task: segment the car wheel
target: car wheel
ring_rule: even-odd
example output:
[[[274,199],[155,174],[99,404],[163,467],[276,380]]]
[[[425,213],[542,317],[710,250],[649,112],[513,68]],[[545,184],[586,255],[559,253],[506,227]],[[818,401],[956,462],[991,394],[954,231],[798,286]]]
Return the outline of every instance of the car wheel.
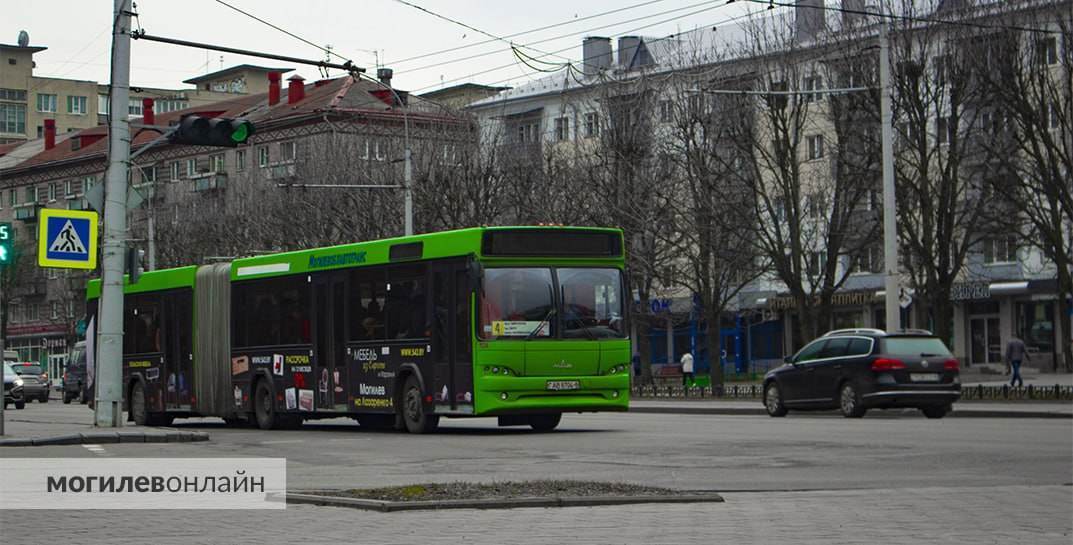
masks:
[[[26,404],[25,400],[21,401],[18,401],[14,402],[14,405],[17,410],[21,410],[25,408],[25,404]]]
[[[924,416],[930,419],[941,419],[953,408],[948,405],[941,405],[939,406],[935,406],[923,407],[920,409]]]
[[[140,381],[135,383],[131,390],[130,401],[130,411],[131,417],[135,424],[141,426],[147,425],[149,420],[146,405],[144,386]]]
[[[562,415],[561,413],[553,413],[551,414],[547,414],[533,415],[529,417],[529,424],[532,429],[539,432],[546,432],[554,430],[558,426],[561,421]]]
[[[767,413],[772,417],[783,417],[789,412],[784,404],[778,384],[773,381],[767,387],[765,393],[764,402]]]
[[[49,400],[49,395],[50,394],[46,393],[39,398],[39,402],[42,403],[47,403]]]
[[[426,414],[423,407],[422,398],[422,392],[416,375],[409,375],[405,383],[401,410],[406,428],[410,433],[421,434],[433,432],[438,426],[439,416]]]
[[[69,394],[65,393],[63,395],[63,403],[66,404],[70,404],[72,400],[71,396]]]
[[[860,418],[865,414],[866,410],[864,407],[859,394],[852,382],[845,382],[840,390],[839,402],[842,415],[848,418]]]

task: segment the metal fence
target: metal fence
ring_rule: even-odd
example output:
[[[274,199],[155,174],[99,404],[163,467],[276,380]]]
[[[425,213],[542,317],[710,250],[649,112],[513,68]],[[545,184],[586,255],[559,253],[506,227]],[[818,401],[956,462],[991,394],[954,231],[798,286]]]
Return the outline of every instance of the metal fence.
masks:
[[[632,388],[632,397],[642,399],[681,398],[712,399],[745,399],[758,400],[762,398],[762,386],[758,384],[736,384],[711,387],[697,387],[645,385]],[[987,401],[1017,401],[1028,400],[1051,401],[1066,401],[1073,400],[1073,386],[1056,385],[1050,386],[1042,386],[1030,385],[1025,387],[995,386],[976,385],[961,388],[961,400]]]

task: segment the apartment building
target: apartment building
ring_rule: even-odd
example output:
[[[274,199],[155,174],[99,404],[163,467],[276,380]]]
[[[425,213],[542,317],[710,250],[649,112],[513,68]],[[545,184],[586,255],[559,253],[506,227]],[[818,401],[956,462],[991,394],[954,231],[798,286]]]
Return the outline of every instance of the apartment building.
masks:
[[[777,191],[763,195],[759,231],[776,231],[792,225],[812,235],[799,237],[801,285],[807,297],[820,297],[825,278],[838,288],[828,296],[831,312],[826,328],[885,327],[880,219],[882,196],[878,157],[867,156],[878,144],[878,114],[870,118],[863,101],[875,99],[878,25],[856,12],[877,8],[874,2],[801,0],[788,21],[778,21],[778,11],[746,21],[658,38],[623,36],[613,51],[610,38],[588,37],[582,45],[583,70],[573,67],[470,105],[482,123],[482,139],[515,146],[512,164],[527,156],[526,168],[541,168],[558,149],[592,145],[616,122],[647,129],[641,145],[657,156],[674,133],[683,111],[735,117],[726,107],[735,90],[758,97],[750,103],[751,150],[731,141],[720,153],[746,153],[742,168],[756,167],[760,187],[777,187],[792,170],[794,199]],[[1015,334],[1026,340],[1040,367],[1048,367],[1068,349],[1058,346],[1059,304],[1055,265],[1038,249],[982,220],[969,228],[952,227],[965,252],[949,297],[954,313],[948,344],[965,365],[996,364],[1008,339]],[[1068,27],[1069,2],[948,2],[934,2],[934,12],[919,14],[924,21],[900,24],[901,37],[893,39],[894,77],[938,77],[950,71],[949,61],[966,57],[996,36],[981,30],[1039,12],[1054,19],[1053,31]],[[721,330],[727,363],[774,364],[808,340],[796,335],[800,297],[771,271],[739,291]],[[948,101],[927,105],[924,119],[896,119],[896,149],[900,184],[909,183],[903,171],[918,143],[925,149],[927,173],[945,169],[953,141],[969,141],[983,129],[992,131],[998,114],[985,111],[988,97],[974,94],[955,117],[951,112],[949,84],[935,79],[927,91]],[[675,356],[704,344],[697,336],[695,294],[666,275],[655,293],[659,309],[675,324]],[[983,182],[993,174],[994,158],[968,148],[962,150],[957,194],[962,204],[993,210],[999,204]],[[1060,38],[1013,31],[1014,41],[1057,81],[1070,81]],[[917,311],[922,297],[912,287],[922,281],[919,264],[902,255],[903,326],[937,329],[933,316]],[[838,213],[829,191],[850,182],[854,188],[848,209]],[[652,361],[665,361],[666,334],[654,331]],[[1047,130],[1062,131],[1060,116],[1052,110]],[[897,105],[905,104],[902,87],[893,83]],[[968,25],[927,23],[928,18],[972,23]],[[839,233],[845,233],[836,249],[827,245]],[[727,158],[720,162],[730,170],[740,164]],[[616,103],[640,111],[615,112]],[[777,125],[788,120],[796,124],[791,131]],[[764,35],[766,48],[756,47],[756,37]],[[769,111],[791,112],[777,120]],[[628,233],[630,240],[644,239],[643,233]],[[905,242],[901,253],[911,253],[912,244]],[[770,158],[784,156],[782,165]],[[1057,136],[1068,143],[1069,133]]]

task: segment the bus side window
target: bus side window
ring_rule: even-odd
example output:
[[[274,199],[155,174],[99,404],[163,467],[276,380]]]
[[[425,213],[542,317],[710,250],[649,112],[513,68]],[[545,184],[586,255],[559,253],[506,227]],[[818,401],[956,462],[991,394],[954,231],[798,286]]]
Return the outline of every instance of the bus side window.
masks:
[[[311,325],[309,315],[310,308],[309,291],[308,285],[303,278],[286,278],[281,280],[279,290],[282,295],[282,301],[280,319],[281,344],[311,344]]]
[[[384,313],[386,286],[385,273],[383,269],[360,269],[353,271],[351,278],[353,296],[351,301],[352,309],[352,338],[356,340],[374,340],[383,339],[385,330]]]

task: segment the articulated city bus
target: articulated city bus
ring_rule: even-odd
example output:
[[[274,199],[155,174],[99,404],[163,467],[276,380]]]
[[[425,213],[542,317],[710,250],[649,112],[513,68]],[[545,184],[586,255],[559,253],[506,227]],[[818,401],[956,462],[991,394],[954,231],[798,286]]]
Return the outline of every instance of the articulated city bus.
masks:
[[[146,272],[136,284],[125,284],[123,380],[129,417],[139,424],[166,425],[177,417],[218,416],[231,423],[252,422],[264,429],[299,426],[303,420],[350,416],[364,426],[404,429],[417,434],[435,430],[441,417],[497,416],[501,425],[528,425],[537,430],[555,429],[563,412],[626,411],[628,406],[630,352],[622,232],[614,228],[538,227],[475,228],[244,258],[230,262]],[[89,314],[96,314],[101,281],[92,280],[87,291]]]

